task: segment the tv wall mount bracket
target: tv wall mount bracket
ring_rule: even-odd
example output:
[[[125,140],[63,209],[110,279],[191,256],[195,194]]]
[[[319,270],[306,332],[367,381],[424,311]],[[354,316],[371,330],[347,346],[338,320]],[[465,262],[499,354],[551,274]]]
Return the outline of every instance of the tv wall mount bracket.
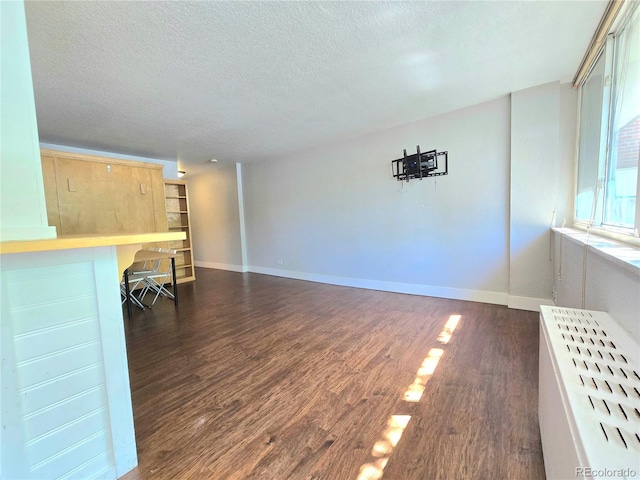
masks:
[[[416,148],[417,153],[408,156],[405,148],[403,158],[392,161],[393,177],[400,181],[408,181],[416,178],[423,179],[423,178],[440,176],[448,174],[448,151],[438,152],[434,149],[422,153],[418,144]]]

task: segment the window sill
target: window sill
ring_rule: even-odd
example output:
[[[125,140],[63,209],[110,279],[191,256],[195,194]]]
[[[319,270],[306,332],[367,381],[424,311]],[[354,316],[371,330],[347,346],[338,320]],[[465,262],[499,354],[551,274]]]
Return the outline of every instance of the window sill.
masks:
[[[571,228],[552,228],[552,231],[577,244],[586,247],[590,250],[635,274],[640,274],[640,248],[617,241]]]
[[[612,227],[606,228],[594,226],[590,230],[592,235],[596,235],[602,238],[611,239],[620,243],[630,245],[636,247],[640,247],[640,238],[629,234],[629,229],[617,229]],[[573,229],[587,233],[589,230],[589,226],[587,222],[581,221],[576,221],[573,225]]]

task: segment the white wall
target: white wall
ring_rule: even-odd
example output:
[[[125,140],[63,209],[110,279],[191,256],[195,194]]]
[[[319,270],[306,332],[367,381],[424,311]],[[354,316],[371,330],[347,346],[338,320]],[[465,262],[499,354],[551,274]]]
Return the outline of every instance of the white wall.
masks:
[[[555,226],[561,226],[565,223],[570,223],[574,217],[575,200],[573,192],[575,187],[576,165],[578,91],[570,84],[562,84],[560,90],[560,98],[559,153],[558,174],[559,178],[557,203],[555,207],[556,211],[556,219]]]
[[[556,82],[521,91],[497,100],[351,140],[306,151],[274,161],[243,164],[246,241],[249,271],[344,285],[506,304],[514,308],[537,310],[539,305],[552,303],[552,247],[549,227],[558,226],[572,214],[573,202],[567,190],[572,188],[575,142],[576,94],[569,85]],[[190,181],[192,210],[195,214],[194,246],[197,265],[236,270],[242,241],[235,203],[230,204],[229,193],[235,191],[232,169],[224,175],[197,175]],[[440,178],[399,182],[391,178],[391,160],[401,157],[403,147],[413,153],[416,144],[450,152],[450,174]]]
[[[567,170],[565,166],[573,159],[573,147],[575,134],[575,97],[569,84],[561,85],[555,82],[512,93],[511,98],[511,169],[510,222],[510,297],[509,306],[535,310],[539,304],[552,304],[552,255],[550,226],[558,226],[566,214],[567,200],[562,187],[566,187]]]
[[[257,162],[243,165],[248,259],[251,271],[359,286],[506,304],[508,287],[510,100],[504,97],[497,100],[323,148],[307,151],[268,163]],[[391,177],[391,161],[402,156],[402,148],[412,153],[418,143],[424,149],[448,150],[450,162],[449,176],[400,183]]]
[[[41,165],[38,144],[36,117],[24,8],[23,2],[4,2],[0,3],[1,36],[0,71],[0,95],[1,99],[0,120],[1,139],[0,144],[0,241],[52,238],[56,236],[55,227],[48,226]]]
[[[196,266],[215,268],[237,271],[244,271],[242,249],[239,200],[236,168],[236,164],[226,165],[219,164],[211,167],[209,172],[189,177],[188,182],[189,204],[192,229],[192,244],[194,252],[194,258]]]

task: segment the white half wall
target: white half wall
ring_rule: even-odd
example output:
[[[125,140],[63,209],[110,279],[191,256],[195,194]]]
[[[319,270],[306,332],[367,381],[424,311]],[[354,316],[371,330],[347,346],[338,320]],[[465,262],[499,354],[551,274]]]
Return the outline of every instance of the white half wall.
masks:
[[[324,278],[336,283],[341,279],[355,286],[389,285],[404,286],[407,293],[432,292],[472,292],[477,297],[505,300],[508,286],[510,99],[506,96],[490,102],[329,146],[304,152],[274,161],[243,164],[244,196],[249,270],[288,276]],[[430,149],[447,150],[449,154],[449,176],[400,182],[392,178],[391,161],[402,156],[403,148],[413,153],[418,143],[423,151]]]
[[[137,466],[137,456],[120,294],[116,246],[78,249],[2,255],[0,275],[1,312],[0,331],[0,347],[2,351],[0,430],[0,477],[10,479],[79,478],[116,479]]]
[[[217,164],[208,172],[189,177],[188,182],[189,205],[192,230],[192,243],[194,254],[194,259],[196,266],[236,271],[244,271],[242,248],[239,196],[237,180],[236,164],[227,165]]]

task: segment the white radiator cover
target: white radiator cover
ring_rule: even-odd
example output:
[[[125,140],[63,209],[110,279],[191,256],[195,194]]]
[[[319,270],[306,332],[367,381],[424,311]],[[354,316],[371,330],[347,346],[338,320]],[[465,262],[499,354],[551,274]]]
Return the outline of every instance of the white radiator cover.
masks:
[[[607,313],[569,308],[541,306],[540,323],[539,396],[539,420],[546,473],[548,479],[597,478],[640,478],[640,350],[638,344]]]

